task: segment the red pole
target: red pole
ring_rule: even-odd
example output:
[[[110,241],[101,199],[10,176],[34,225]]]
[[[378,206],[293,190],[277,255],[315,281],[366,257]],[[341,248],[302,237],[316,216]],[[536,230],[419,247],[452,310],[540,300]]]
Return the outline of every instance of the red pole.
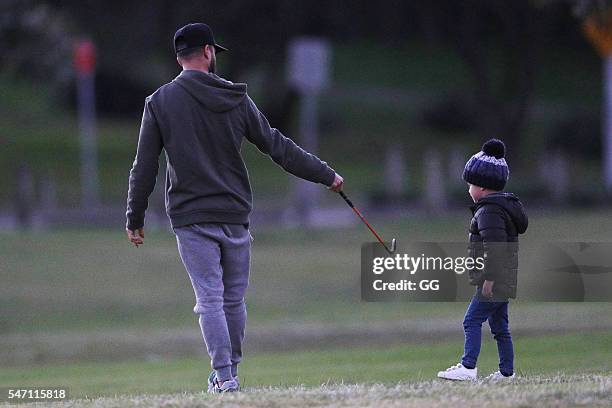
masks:
[[[81,182],[82,205],[89,208],[97,206],[99,202],[99,189],[97,157],[96,124],[95,89],[95,81],[96,51],[94,43],[88,39],[77,40],[74,46],[73,64],[76,72],[77,86],[77,105],[79,126],[80,140]]]

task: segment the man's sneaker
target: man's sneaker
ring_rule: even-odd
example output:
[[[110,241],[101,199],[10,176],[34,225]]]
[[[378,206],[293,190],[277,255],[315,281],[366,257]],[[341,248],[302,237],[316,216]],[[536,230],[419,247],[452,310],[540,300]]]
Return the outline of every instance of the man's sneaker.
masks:
[[[216,393],[235,392],[240,390],[240,383],[238,377],[234,377],[233,379],[225,381],[220,385],[216,377],[216,373],[213,369],[208,378],[208,393]]]
[[[216,372],[213,370],[208,377],[207,384],[208,382],[208,393],[212,393],[214,392],[214,388],[217,381],[216,378]]]
[[[444,379],[458,381],[475,381],[477,378],[477,368],[471,369],[465,368],[460,362],[458,365],[452,366],[444,371],[438,372],[437,376]]]
[[[507,382],[514,380],[516,377],[514,372],[511,376],[504,376],[500,371],[496,371],[485,378],[484,381],[493,382],[498,382],[509,381]]]

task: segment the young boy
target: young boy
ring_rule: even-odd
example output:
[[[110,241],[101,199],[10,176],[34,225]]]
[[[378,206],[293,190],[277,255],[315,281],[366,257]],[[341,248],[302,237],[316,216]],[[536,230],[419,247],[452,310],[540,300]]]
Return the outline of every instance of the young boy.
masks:
[[[483,270],[474,269],[469,272],[470,283],[477,286],[476,294],[472,299],[464,318],[465,343],[464,354],[460,363],[437,373],[440,378],[460,381],[477,379],[477,359],[480,352],[482,323],[487,320],[497,345],[500,362],[499,370],[485,378],[490,381],[508,381],[515,378],[513,363],[514,357],[512,341],[508,323],[508,299],[516,297],[518,258],[518,235],[526,232],[528,220],[522,204],[516,196],[511,193],[502,192],[509,177],[509,171],[505,158],[505,145],[501,140],[491,139],[484,144],[481,151],[472,156],[466,164],[462,177],[469,184],[469,193],[475,204],[471,208],[473,215],[469,228],[470,256],[474,258],[484,257],[485,261]]]

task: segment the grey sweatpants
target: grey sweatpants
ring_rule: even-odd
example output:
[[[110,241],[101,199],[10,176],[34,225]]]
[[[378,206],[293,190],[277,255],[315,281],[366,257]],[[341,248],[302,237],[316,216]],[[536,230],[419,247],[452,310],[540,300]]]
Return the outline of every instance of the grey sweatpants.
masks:
[[[179,252],[184,265],[188,273],[195,293],[196,301],[194,312],[199,315],[199,322],[206,347],[211,359],[212,368],[216,371],[218,380],[225,381],[237,375],[237,367],[241,360],[246,318],[246,308],[244,299],[249,277],[251,237],[248,228],[242,225],[234,224],[202,223],[175,228]]]

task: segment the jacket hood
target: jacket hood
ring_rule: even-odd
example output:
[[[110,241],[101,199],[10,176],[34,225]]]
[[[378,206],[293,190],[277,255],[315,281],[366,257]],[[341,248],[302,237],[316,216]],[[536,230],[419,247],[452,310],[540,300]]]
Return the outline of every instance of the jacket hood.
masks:
[[[517,229],[517,233],[522,234],[527,230],[528,224],[528,218],[523,206],[518,197],[511,193],[501,192],[503,193],[495,193],[487,195],[476,202],[473,207],[474,211],[486,204],[495,204],[500,206],[505,209],[510,216]]]
[[[172,81],[176,83],[195,99],[200,104],[207,109],[216,112],[224,112],[232,109],[239,105],[244,99],[247,92],[247,88],[246,84],[240,83],[233,83],[222,78],[214,74],[193,70],[184,70]]]

